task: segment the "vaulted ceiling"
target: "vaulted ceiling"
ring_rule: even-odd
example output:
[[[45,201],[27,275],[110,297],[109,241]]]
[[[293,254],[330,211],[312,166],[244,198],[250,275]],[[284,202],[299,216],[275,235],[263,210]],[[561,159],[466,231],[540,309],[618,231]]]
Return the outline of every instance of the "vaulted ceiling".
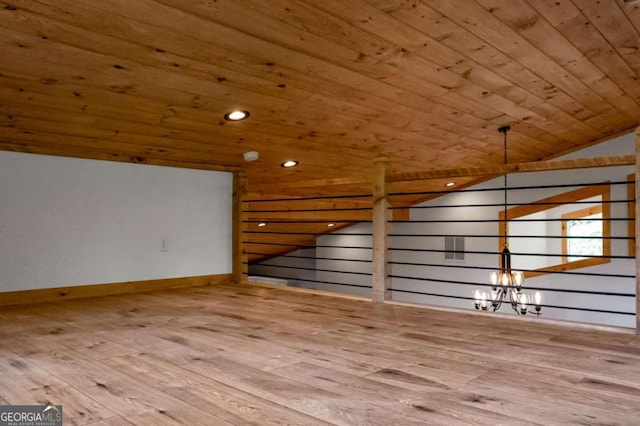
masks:
[[[632,129],[640,124],[640,3],[622,0],[167,0],[0,0],[0,149],[6,150],[195,168],[247,171],[253,198],[367,193],[374,159],[386,155],[395,173],[501,163],[502,139],[496,128],[510,123],[510,161],[544,160]],[[443,180],[395,185],[401,190],[442,188]],[[250,111],[250,118],[239,122],[224,121],[224,114],[235,109]],[[248,164],[241,155],[247,151],[259,151],[260,159]],[[290,158],[301,163],[287,170],[279,165]],[[459,179],[460,186],[476,178]]]

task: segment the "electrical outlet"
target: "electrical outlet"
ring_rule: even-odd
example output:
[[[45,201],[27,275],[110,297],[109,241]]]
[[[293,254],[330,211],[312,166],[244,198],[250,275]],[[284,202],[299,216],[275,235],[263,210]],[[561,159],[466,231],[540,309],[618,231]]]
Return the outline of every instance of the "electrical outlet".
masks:
[[[166,252],[169,250],[168,239],[169,238],[164,237],[163,239],[162,237],[160,251],[162,252]]]

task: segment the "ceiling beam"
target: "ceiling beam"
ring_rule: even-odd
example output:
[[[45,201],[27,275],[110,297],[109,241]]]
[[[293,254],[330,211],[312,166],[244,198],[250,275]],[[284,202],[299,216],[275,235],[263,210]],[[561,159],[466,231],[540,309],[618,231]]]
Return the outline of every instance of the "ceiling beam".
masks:
[[[449,169],[415,172],[396,173],[389,176],[389,182],[401,182],[442,178],[449,178],[473,176],[498,175],[510,173],[563,170],[633,165],[635,164],[635,154],[629,154],[627,155],[618,155],[602,157],[561,160],[516,163],[512,164],[471,167],[465,167]]]
[[[301,181],[289,182],[273,185],[251,185],[250,190],[251,193],[258,193],[262,191],[272,192],[279,189],[309,188],[342,185],[368,185],[371,183],[371,179],[367,177],[345,177],[343,178],[334,178],[320,179]]]
[[[74,147],[66,147],[58,144],[38,143],[25,143],[8,140],[0,137],[0,151],[5,151],[58,156],[88,159],[152,165],[170,167],[205,170],[212,171],[233,172],[240,171],[240,168],[229,165],[214,164],[206,162],[199,162],[184,160],[178,160],[164,159],[146,155],[137,155],[127,152],[112,150],[108,152],[104,150],[86,149]]]

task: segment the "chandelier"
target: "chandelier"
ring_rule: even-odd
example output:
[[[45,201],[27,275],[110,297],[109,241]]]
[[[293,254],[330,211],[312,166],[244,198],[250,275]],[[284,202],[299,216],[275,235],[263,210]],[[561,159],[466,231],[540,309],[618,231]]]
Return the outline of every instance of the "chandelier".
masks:
[[[477,310],[489,310],[496,311],[502,306],[503,302],[509,303],[514,311],[519,315],[526,315],[530,305],[534,306],[536,315],[540,315],[541,308],[542,296],[540,292],[536,292],[532,297],[523,291],[524,274],[521,272],[513,271],[511,267],[511,254],[508,247],[507,184],[507,173],[504,174],[504,204],[503,231],[502,235],[504,243],[504,247],[501,253],[500,266],[499,270],[491,273],[491,290],[487,295],[487,292],[476,290],[474,296],[475,301],[474,305]],[[497,130],[504,135],[504,164],[507,165],[507,134],[511,126],[503,126]]]

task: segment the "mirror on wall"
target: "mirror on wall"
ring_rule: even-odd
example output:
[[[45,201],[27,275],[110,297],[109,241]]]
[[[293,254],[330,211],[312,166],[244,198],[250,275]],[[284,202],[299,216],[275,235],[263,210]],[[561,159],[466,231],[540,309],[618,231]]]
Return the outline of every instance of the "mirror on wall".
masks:
[[[513,269],[526,270],[525,277],[532,277],[550,272],[582,268],[610,262],[611,249],[610,244],[610,187],[608,183],[581,188],[506,210],[509,229],[509,248],[514,255],[512,262]],[[500,251],[504,245],[504,238],[501,237],[499,243]],[[518,252],[532,254],[525,256],[517,256]],[[500,219],[504,220],[504,212],[500,212]]]

